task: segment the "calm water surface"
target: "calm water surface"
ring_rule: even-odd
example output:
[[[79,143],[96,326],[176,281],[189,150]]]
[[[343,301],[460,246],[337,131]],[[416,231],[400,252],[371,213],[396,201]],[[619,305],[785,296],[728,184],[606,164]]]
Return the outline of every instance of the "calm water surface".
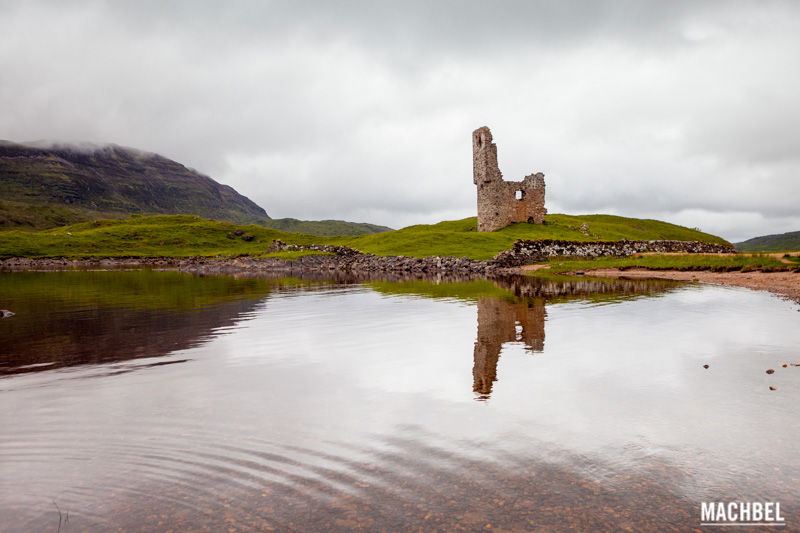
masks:
[[[171,272],[100,272],[0,273],[0,307],[17,313],[0,324],[0,531],[468,531],[685,531],[700,527],[700,501],[780,501],[788,530],[800,530],[800,366],[799,307],[764,293],[721,287],[650,282],[544,283],[529,279],[453,282],[326,279],[201,277]]]

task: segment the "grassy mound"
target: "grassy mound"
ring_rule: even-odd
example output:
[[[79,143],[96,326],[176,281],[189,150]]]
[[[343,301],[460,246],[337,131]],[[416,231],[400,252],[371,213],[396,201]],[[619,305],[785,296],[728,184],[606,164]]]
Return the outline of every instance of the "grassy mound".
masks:
[[[721,238],[683,227],[654,220],[635,219],[608,215],[571,216],[567,215],[549,215],[544,225],[516,224],[495,232],[477,233],[475,218],[412,226],[400,230],[370,235],[321,237],[312,235],[285,232],[256,225],[243,226],[187,215],[134,216],[124,220],[101,220],[35,232],[11,231],[0,232],[0,257],[92,257],[203,256],[262,255],[273,238],[294,244],[338,244],[351,246],[364,252],[380,255],[402,255],[420,257],[437,255],[488,259],[511,246],[516,239],[618,240],[623,238],[634,240],[672,239],[727,243]],[[583,224],[589,229],[581,230]]]
[[[455,221],[447,221],[436,224],[411,226],[397,231],[374,235],[363,236],[341,241],[362,251],[382,255],[402,255],[422,257],[435,255],[464,256],[476,259],[489,259],[501,251],[509,249],[516,239],[559,239],[579,241],[614,240],[626,239],[633,240],[658,240],[665,239],[708,242],[722,244],[729,244],[724,239],[695,230],[655,220],[639,219],[608,215],[590,215],[576,216],[557,214],[547,216],[543,225],[518,223],[495,232],[478,233],[476,217]],[[587,227],[586,231],[580,230],[583,225]]]

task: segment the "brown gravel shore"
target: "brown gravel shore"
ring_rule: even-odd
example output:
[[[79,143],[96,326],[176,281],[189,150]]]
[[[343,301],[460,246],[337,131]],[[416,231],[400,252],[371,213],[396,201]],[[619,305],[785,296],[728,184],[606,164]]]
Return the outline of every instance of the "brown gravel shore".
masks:
[[[784,272],[741,272],[737,271],[729,272],[659,270],[634,269],[624,270],[612,268],[608,269],[586,270],[585,274],[590,276],[623,279],[663,279],[696,281],[708,283],[744,287],[757,290],[765,290],[794,301],[800,303],[800,273],[788,271]]]

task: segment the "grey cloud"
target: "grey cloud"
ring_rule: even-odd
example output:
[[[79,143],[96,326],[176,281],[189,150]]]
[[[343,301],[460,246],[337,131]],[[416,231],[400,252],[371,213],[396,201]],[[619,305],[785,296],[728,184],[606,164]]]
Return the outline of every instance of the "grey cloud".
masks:
[[[729,239],[747,238],[747,220],[755,227],[793,230],[800,154],[795,98],[800,78],[791,67],[799,45],[800,4],[793,2],[643,2],[639,1],[391,2],[138,2],[90,1],[0,3],[0,139],[111,142],[161,153],[236,187],[276,216],[359,219],[396,226],[473,213],[470,144],[470,130],[486,123],[494,130],[504,174],[512,180],[536,170],[547,173],[550,210],[660,216],[693,226],[709,223]]]

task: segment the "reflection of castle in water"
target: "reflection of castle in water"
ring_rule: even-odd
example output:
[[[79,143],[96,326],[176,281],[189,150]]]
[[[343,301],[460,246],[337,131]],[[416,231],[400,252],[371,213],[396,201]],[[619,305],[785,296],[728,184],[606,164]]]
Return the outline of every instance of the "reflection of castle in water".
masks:
[[[544,348],[544,328],[546,312],[543,298],[534,298],[514,303],[498,298],[482,297],[477,300],[478,320],[477,338],[474,346],[473,389],[482,399],[487,399],[491,393],[493,383],[497,378],[497,367],[503,344],[510,342],[523,342],[527,352],[542,352]]]
[[[473,390],[479,400],[487,400],[491,395],[494,383],[497,379],[497,369],[503,345],[507,343],[523,343],[526,353],[544,352],[546,309],[544,304],[574,300],[583,300],[589,302],[608,302],[619,301],[642,295],[654,296],[676,287],[674,282],[659,280],[613,280],[575,279],[559,281],[549,281],[523,276],[492,279],[494,284],[510,293],[507,298],[491,297],[478,297],[477,302],[477,315],[478,321],[477,334],[473,355]]]

